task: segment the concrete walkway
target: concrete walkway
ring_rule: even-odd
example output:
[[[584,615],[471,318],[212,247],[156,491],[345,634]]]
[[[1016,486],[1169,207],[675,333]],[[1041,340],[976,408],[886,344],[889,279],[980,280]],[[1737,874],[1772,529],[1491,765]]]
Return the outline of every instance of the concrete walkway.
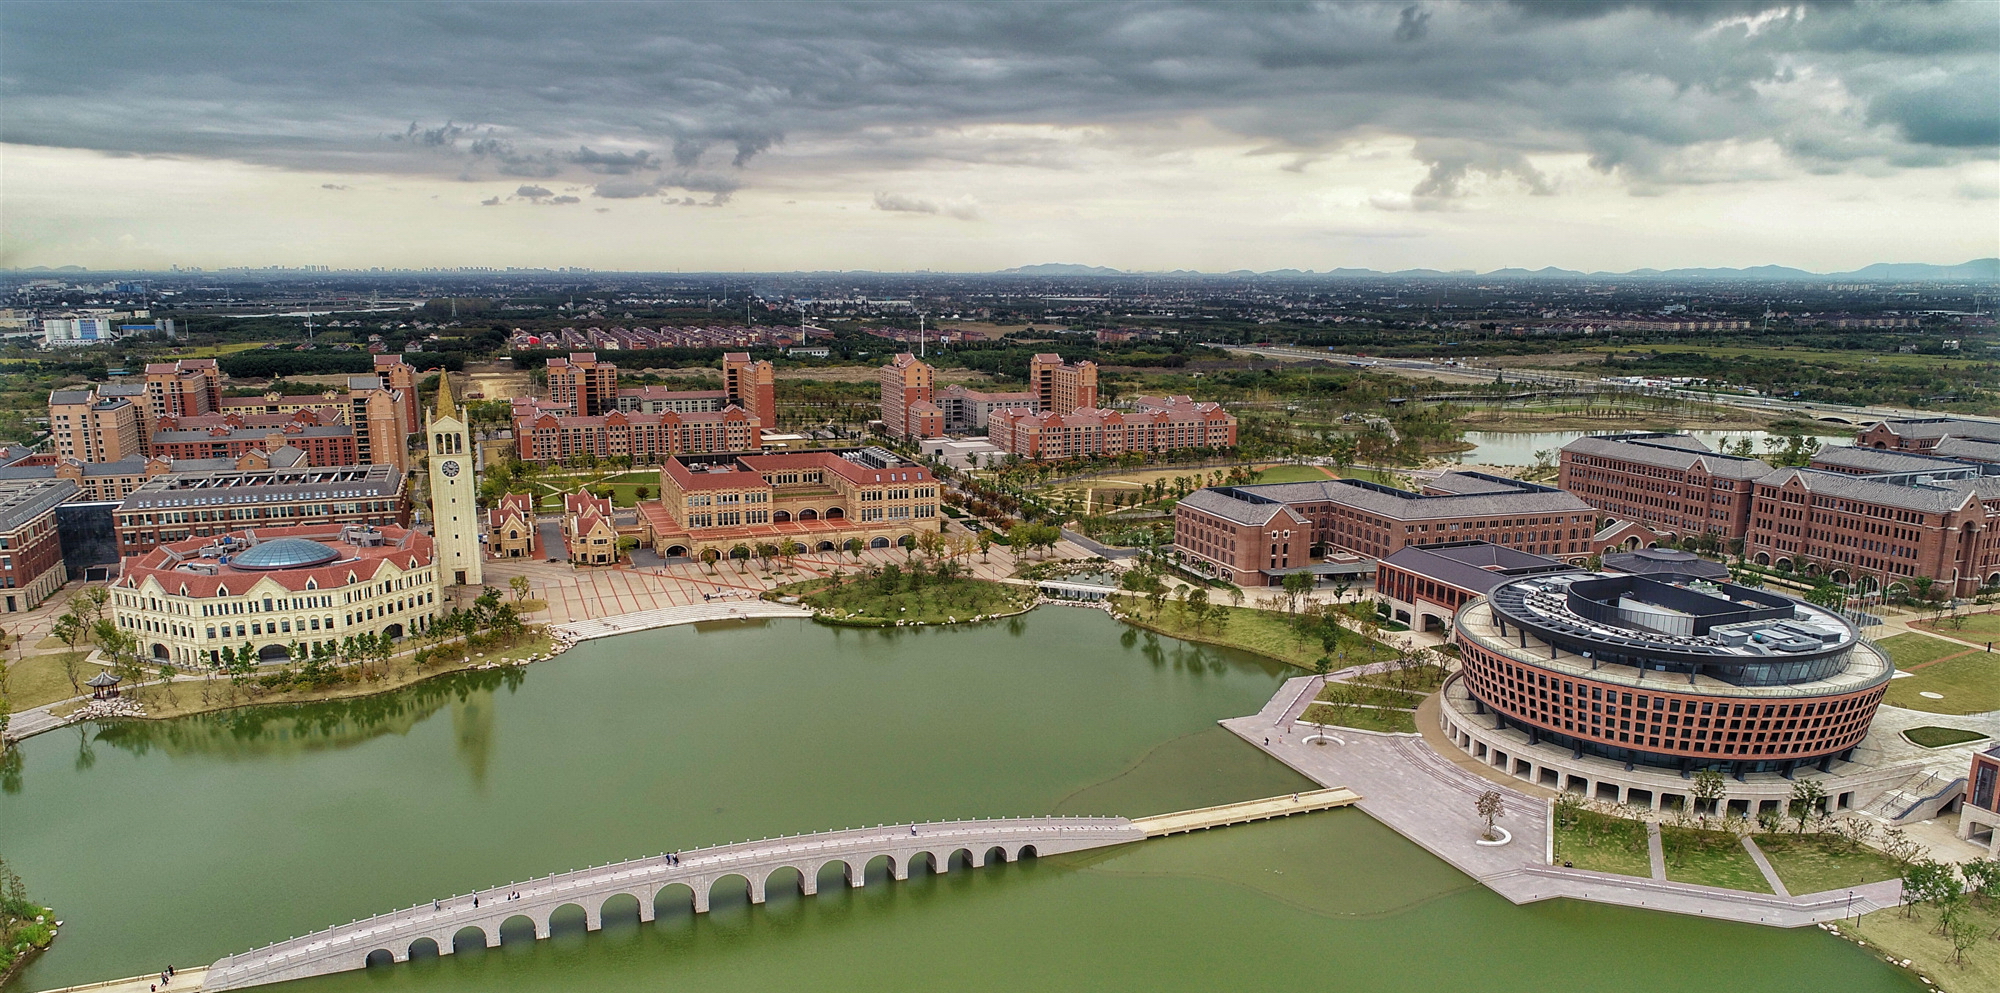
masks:
[[[573,621],[551,626],[551,632],[572,642],[684,624],[711,621],[780,617],[812,617],[812,610],[803,607],[754,599],[728,599],[617,615],[601,618]]]
[[[1245,823],[1346,806],[1356,802],[1361,798],[1349,789],[1335,788],[1256,800],[1238,802],[1148,817],[1134,818],[1132,823],[1146,832],[1148,838]]]
[[[1651,878],[1655,880],[1666,880],[1663,840],[1660,824],[1649,820],[1647,826],[1648,843]]]
[[[42,993],[146,993],[159,983],[159,973],[50,990]],[[178,969],[171,983],[162,989],[162,993],[176,993],[180,991],[199,991],[208,970],[206,966]]]
[[[1305,734],[1290,735],[1297,714],[1319,684],[1314,676],[1289,679],[1256,715],[1221,721],[1222,725],[1324,787],[1345,786],[1364,797],[1355,806],[1516,904],[1567,898],[1792,928],[1837,919],[1850,912],[1847,889],[1792,898],[1551,866],[1547,864],[1549,801],[1459,767],[1432,749],[1420,735],[1386,734],[1343,728],[1337,734],[1345,743],[1304,743]],[[1473,803],[1489,789],[1501,794],[1504,812],[1496,821],[1512,835],[1512,843],[1496,846],[1475,844],[1485,826]],[[1854,888],[1853,909],[1863,912],[1897,905],[1901,883],[1893,880]]]
[[[1792,896],[1765,855],[1750,836],[1746,835],[1740,839],[1743,847],[1757,866],[1774,893],[1782,897]]]

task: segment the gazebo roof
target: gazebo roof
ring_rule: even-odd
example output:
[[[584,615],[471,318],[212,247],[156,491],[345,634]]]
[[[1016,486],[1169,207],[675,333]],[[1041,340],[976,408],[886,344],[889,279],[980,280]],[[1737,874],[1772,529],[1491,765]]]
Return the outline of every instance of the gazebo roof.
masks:
[[[108,671],[102,671],[88,680],[85,685],[100,688],[113,686],[121,682],[121,678]]]

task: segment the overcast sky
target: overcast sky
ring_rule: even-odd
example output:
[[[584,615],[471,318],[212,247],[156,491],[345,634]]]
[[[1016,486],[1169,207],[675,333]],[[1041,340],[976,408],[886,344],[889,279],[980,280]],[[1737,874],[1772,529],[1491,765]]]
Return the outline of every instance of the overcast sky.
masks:
[[[1952,263],[2000,253],[2000,3],[1426,3],[888,4],[6,3],[0,22],[0,265],[584,266],[624,270],[987,269],[1056,261],[1139,269],[1630,267],[1781,264],[1829,272],[1886,260]]]

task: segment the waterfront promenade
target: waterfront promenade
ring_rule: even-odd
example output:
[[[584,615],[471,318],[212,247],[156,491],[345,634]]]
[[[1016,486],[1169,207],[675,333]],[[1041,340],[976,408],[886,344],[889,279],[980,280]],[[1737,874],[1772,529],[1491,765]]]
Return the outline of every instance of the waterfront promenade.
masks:
[[[1547,791],[1528,792],[1464,768],[1434,751],[1420,735],[1379,733],[1298,723],[1298,718],[1323,684],[1321,677],[1298,677],[1287,681],[1259,713],[1219,723],[1321,785],[1347,787],[1364,796],[1355,806],[1516,904],[1566,898],[1781,927],[1805,926],[1899,905],[1900,882],[1892,880],[1857,887],[1830,892],[1786,897],[1566,868],[1548,864],[1550,805]],[[1488,789],[1501,793],[1506,812],[1496,822],[1512,836],[1506,845],[1479,845],[1485,826],[1473,804]]]

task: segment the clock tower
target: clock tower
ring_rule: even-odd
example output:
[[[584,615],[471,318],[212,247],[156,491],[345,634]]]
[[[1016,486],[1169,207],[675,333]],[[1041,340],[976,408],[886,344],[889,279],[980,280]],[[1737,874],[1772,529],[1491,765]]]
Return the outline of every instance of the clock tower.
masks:
[[[429,488],[436,560],[445,584],[483,586],[482,551],[478,538],[478,515],[473,459],[468,427],[451,397],[447,371],[441,370],[436,409],[428,424]]]

